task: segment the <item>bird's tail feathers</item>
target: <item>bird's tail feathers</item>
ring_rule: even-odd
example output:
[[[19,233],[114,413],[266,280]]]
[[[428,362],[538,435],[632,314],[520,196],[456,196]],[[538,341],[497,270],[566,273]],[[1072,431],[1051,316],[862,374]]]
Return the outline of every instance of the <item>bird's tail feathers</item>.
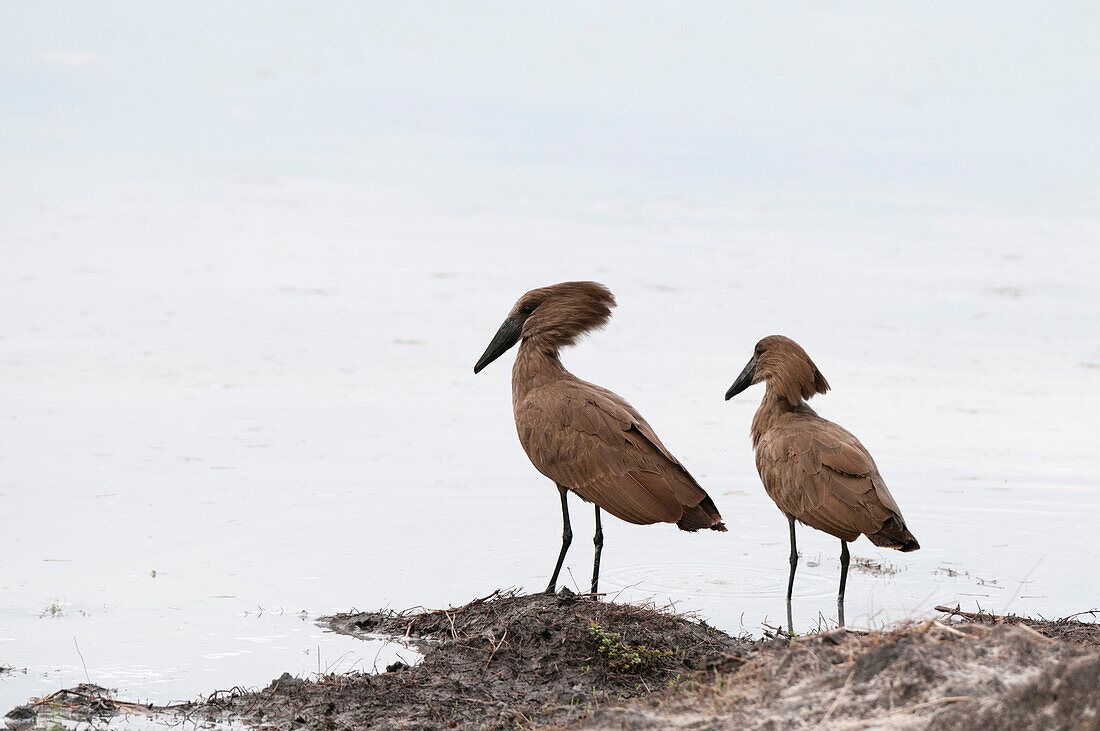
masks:
[[[878,546],[896,549],[905,552],[917,550],[921,547],[916,538],[907,528],[902,520],[898,517],[892,517],[884,523],[882,528],[876,533],[868,535],[871,542]]]
[[[682,530],[692,532],[702,529],[707,529],[724,532],[727,530],[723,522],[720,513],[708,495],[696,506],[684,508],[682,518],[676,524]]]

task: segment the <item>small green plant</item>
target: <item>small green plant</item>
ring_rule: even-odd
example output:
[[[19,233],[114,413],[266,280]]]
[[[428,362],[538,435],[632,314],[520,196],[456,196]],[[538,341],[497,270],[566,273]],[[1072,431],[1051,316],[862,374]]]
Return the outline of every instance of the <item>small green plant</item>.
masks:
[[[610,632],[597,623],[592,623],[589,628],[589,635],[596,644],[598,653],[606,659],[609,667],[617,672],[633,672],[654,667],[663,659],[674,654],[672,650],[663,650],[640,645],[632,645],[624,641],[620,633]]]

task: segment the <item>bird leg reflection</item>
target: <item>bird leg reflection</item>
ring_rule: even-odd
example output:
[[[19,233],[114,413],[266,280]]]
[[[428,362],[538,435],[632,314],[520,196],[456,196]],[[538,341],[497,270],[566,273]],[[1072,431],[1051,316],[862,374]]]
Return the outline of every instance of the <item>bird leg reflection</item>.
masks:
[[[567,502],[567,497],[568,489],[561,485],[557,485],[561,499],[563,522],[562,545],[558,559],[547,589],[546,593],[551,594],[555,593],[557,579],[572,539],[572,533]]]
[[[842,539],[842,550],[840,558],[841,566],[841,574],[838,597],[838,618],[840,626],[844,626],[845,622],[844,615],[844,599],[845,587],[850,558],[847,542]]]
[[[593,570],[591,582],[590,593],[595,595],[597,592],[600,562],[603,545],[603,535],[600,509],[597,505],[595,508],[595,533],[593,541],[595,548]]]

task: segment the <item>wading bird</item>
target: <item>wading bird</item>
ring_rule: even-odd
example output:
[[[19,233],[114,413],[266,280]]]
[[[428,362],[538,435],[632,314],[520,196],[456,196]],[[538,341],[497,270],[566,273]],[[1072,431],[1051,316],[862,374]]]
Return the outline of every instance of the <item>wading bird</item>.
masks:
[[[839,538],[842,543],[838,605],[839,623],[844,624],[843,602],[849,561],[848,543],[865,534],[875,545],[908,552],[921,547],[907,528],[899,508],[883,480],[870,454],[854,436],[838,425],[818,416],[803,400],[830,389],[828,383],[801,346],[786,337],[775,335],[760,340],[752,357],[725,395],[726,400],[762,381],[767,384],[764,398],[752,421],[751,432],[757,468],[766,491],[789,521],[791,552],[787,596],[789,625],[792,590],[797,561],[795,520]]]
[[[590,592],[596,594],[603,539],[600,509],[633,524],[674,523],[682,530],[726,530],[719,512],[709,496],[666,448],[640,414],[622,398],[608,390],[581,380],[565,369],[558,357],[559,348],[574,344],[582,334],[604,326],[616,301],[606,286],[593,282],[567,282],[529,291],[517,301],[474,368],[475,375],[521,340],[512,375],[512,397],[515,421],[521,444],[536,469],[555,483],[560,494],[563,524],[562,547],[546,592],[552,594],[572,537],[567,501],[568,491],[595,505],[595,550]]]

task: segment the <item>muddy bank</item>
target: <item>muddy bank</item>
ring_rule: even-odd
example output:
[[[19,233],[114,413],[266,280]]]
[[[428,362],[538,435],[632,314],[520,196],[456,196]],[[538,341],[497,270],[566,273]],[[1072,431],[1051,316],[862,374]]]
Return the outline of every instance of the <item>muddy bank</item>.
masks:
[[[387,636],[415,645],[425,656],[414,668],[395,663],[385,673],[324,675],[303,679],[284,675],[262,690],[233,689],[200,703],[158,708],[122,702],[100,687],[81,686],[15,710],[5,721],[13,728],[26,727],[43,717],[99,721],[126,714],[143,723],[155,717],[167,722],[227,723],[269,729],[440,728],[729,728],[966,728],[982,722],[996,728],[1100,729],[1100,626],[1074,618],[1052,621],[947,612],[942,618],[886,632],[865,633],[836,630],[811,636],[758,641],[732,637],[700,621],[655,608],[601,602],[565,592],[556,596],[496,594],[450,610],[342,614],[321,620],[335,631],[363,637]]]

